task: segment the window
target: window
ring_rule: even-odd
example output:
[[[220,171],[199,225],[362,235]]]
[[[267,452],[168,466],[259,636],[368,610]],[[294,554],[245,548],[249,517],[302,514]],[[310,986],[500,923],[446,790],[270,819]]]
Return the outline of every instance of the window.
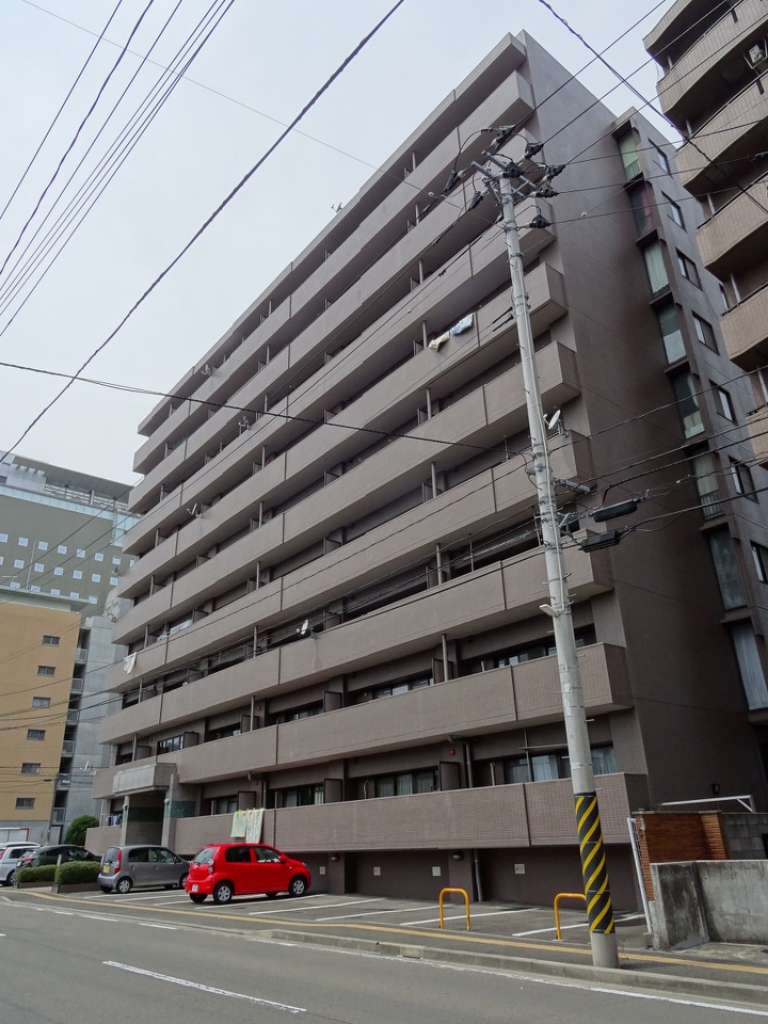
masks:
[[[60,643],[60,637],[53,635],[44,635],[42,641],[43,645],[50,646],[58,647]]]
[[[54,575],[57,576],[62,576],[64,571],[63,568],[59,567],[55,567],[54,570]]]
[[[755,636],[750,623],[739,623],[730,627],[731,638],[733,643],[742,683],[748,703],[750,709],[768,708],[768,688]]]
[[[690,438],[704,431],[704,425],[692,377],[686,373],[675,377],[672,382],[683,427],[685,437]]]
[[[89,595],[88,600],[88,602],[92,604],[96,604],[98,603],[98,599],[97,597],[93,595]]]
[[[95,560],[100,562],[104,560],[104,556],[103,553],[97,552],[94,556]]]
[[[393,775],[379,776],[375,781],[375,793],[377,797],[400,796],[433,792],[438,789],[436,768],[418,771],[401,773]]]
[[[730,303],[724,286],[720,282],[719,289],[721,301],[724,310],[727,311],[730,309]]]
[[[8,534],[4,533],[0,533],[0,542],[5,543],[8,541]]]
[[[17,797],[15,803],[15,809],[34,809],[35,798],[29,797]]]
[[[768,583],[768,548],[751,541],[751,547],[757,575],[759,580],[764,583]]]
[[[717,351],[717,347],[713,329],[711,325],[705,320],[694,313],[692,315],[695,333],[698,341],[714,351]]]
[[[698,271],[693,261],[678,250],[676,252],[679,268],[682,276],[696,286],[700,288],[700,281]]]
[[[225,862],[230,863],[252,863],[251,848],[247,846],[233,846],[225,849]]]
[[[158,863],[171,864],[176,863],[173,853],[169,850],[161,848],[154,848],[149,850],[149,863]]]
[[[236,795],[234,796],[226,796],[217,798],[211,801],[211,814],[232,814],[238,810],[238,799]]]
[[[729,393],[724,389],[715,385],[712,385],[720,414],[734,423],[736,418],[733,409]]]
[[[87,554],[85,549],[77,549],[77,557],[80,558],[86,558]]]
[[[669,174],[670,172],[670,165],[667,157],[663,150],[654,145],[655,155],[656,161],[661,168],[663,172]]]
[[[287,807],[310,806],[324,803],[324,788],[323,784],[313,784],[287,789],[282,792],[282,806]]]
[[[46,735],[46,731],[41,729],[28,729],[27,734],[27,739],[37,741],[43,741]]]
[[[34,568],[36,572],[41,573],[45,571],[45,568],[43,563],[35,563]]]
[[[49,546],[47,542],[43,541],[38,541],[37,546],[39,550],[43,551],[47,551]]]
[[[113,576],[111,576],[109,580],[111,586],[117,586],[119,582],[118,578]]]
[[[594,775],[599,775],[608,774],[617,772],[617,768],[614,748],[611,743],[606,745],[593,747],[591,751]]]
[[[702,506],[702,510],[705,518],[711,518],[722,514],[723,510],[721,505],[715,466],[713,456],[709,453],[704,453],[691,460],[693,472]]]
[[[29,590],[33,593],[38,593],[42,592],[40,587],[36,585],[32,585]]]
[[[29,542],[28,538],[24,537],[19,537],[18,544],[19,546],[26,547],[28,546]]]
[[[19,559],[15,559],[14,562],[14,568],[19,569],[23,569],[25,564],[23,560]]]
[[[10,589],[14,590],[18,590],[21,588],[21,584],[14,580],[10,583]]]
[[[657,241],[645,247],[642,251],[652,295],[656,296],[669,287],[669,282],[661,244]]]
[[[157,754],[166,753],[183,749],[183,734],[179,734],[179,735],[157,741]]]
[[[92,582],[97,583],[101,582],[101,575],[97,573],[93,573],[91,579],[92,577]]]
[[[37,762],[23,762],[21,766],[21,774],[33,774],[37,775],[40,771],[41,763]]]
[[[735,547],[731,536],[727,529],[718,529],[710,534],[708,539],[724,607],[728,610],[744,606],[746,603],[740,577]]]
[[[662,192],[663,198],[668,205],[670,218],[680,227],[684,228],[684,224],[681,207]]]
[[[67,554],[67,547],[64,545],[59,545],[57,549],[58,553],[63,554]]]
[[[112,560],[112,564],[116,566],[120,566],[121,564],[121,558],[113,555]]]
[[[630,180],[638,175],[641,170],[637,152],[637,148],[634,133],[630,131],[621,137],[618,142],[620,152],[626,180]]]
[[[53,596],[60,596],[60,590],[55,588],[51,588],[50,593]]]
[[[72,600],[79,600],[80,598],[79,592],[75,592],[74,591],[70,592],[69,597]]]
[[[684,357],[685,351],[683,336],[680,328],[677,310],[674,304],[670,303],[657,311],[657,319],[668,362],[672,363]]]
[[[73,578],[77,580],[81,580],[83,576],[83,574],[81,570],[74,570],[73,573]]]
[[[639,236],[644,235],[655,226],[653,214],[652,197],[647,185],[643,183],[629,192],[629,198],[633,213],[636,229]]]
[[[129,567],[133,567],[135,564],[136,560],[134,559],[130,559],[129,563]]]
[[[735,488],[738,494],[748,497],[757,502],[757,497],[754,492],[754,484],[750,470],[748,466],[731,458],[731,469]]]
[[[416,689],[428,687],[434,685],[434,678],[430,675],[402,681],[379,687],[373,690],[372,697],[375,699],[402,694]]]
[[[50,707],[51,701],[51,697],[39,696],[33,696],[32,701],[32,708],[46,708]]]
[[[0,557],[0,565],[2,565],[4,561],[4,559],[1,555]]]
[[[37,676],[47,676],[52,677],[55,673],[55,667],[46,665],[38,665],[37,672]]]
[[[528,753],[504,760],[504,781],[509,784],[571,778],[570,761],[566,748],[545,753]],[[600,775],[618,772],[613,744],[606,744],[590,748],[594,775]]]

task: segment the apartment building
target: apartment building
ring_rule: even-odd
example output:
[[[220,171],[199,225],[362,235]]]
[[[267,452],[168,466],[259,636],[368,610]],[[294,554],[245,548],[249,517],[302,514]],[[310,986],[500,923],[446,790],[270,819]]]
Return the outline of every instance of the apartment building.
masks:
[[[704,216],[697,235],[703,266],[718,277],[721,303],[720,324],[728,356],[750,374],[755,400],[747,421],[757,459],[768,465],[768,11],[763,0],[686,0],[677,0],[645,40],[645,47],[661,66],[663,74],[657,89],[664,112],[686,137],[675,158],[681,183],[701,202]]]
[[[264,839],[307,859],[319,889],[425,897],[456,884],[485,899],[546,900],[581,881],[557,669],[532,481],[527,460],[527,423],[505,241],[490,198],[468,210],[476,185],[469,179],[439,200],[455,161],[480,160],[488,126],[519,125],[503,151],[532,169],[529,145],[542,142],[548,164],[566,164],[552,199],[525,198],[518,207],[526,280],[559,503],[594,763],[615,901],[620,908],[637,905],[626,816],[664,802],[751,793],[761,808],[768,801],[764,598],[768,566],[764,469],[751,466],[745,423],[752,390],[727,357],[717,325],[718,284],[702,267],[694,244],[699,211],[671,170],[672,146],[635,111],[617,118],[528,35],[507,36],[408,139],[143,421],[129,508],[139,518],[124,540],[134,564],[120,581],[119,594],[134,604],[118,621],[114,638],[130,652],[107,676],[124,707],[102,723],[100,737],[112,747],[113,767],[97,774],[93,795],[103,799],[105,826],[89,835],[95,849],[119,840],[161,839],[186,854],[229,836],[234,810],[264,806]],[[598,507],[637,497],[637,513],[608,527],[637,526],[614,546],[584,551],[582,542],[608,531],[590,516]]]
[[[24,829],[29,840],[43,843],[47,836],[57,785],[81,616],[67,599],[13,591],[3,585],[0,589],[0,713],[0,830]]]
[[[48,766],[48,775],[53,775],[55,792],[46,822],[46,836],[56,841],[76,816],[96,810],[91,793],[94,771],[104,764],[105,751],[98,741],[98,723],[109,710],[110,698],[104,691],[104,670],[124,653],[111,643],[112,620],[105,613],[120,576],[130,563],[121,546],[125,532],[136,520],[127,509],[128,485],[18,456],[0,453],[0,584],[12,595],[29,599],[26,608],[49,597],[51,606],[76,609],[78,617],[74,640],[74,655],[64,672],[68,700],[57,705],[59,721],[51,736],[62,730],[55,767]],[[5,689],[18,690],[15,663],[8,663],[3,674]],[[0,754],[3,770],[17,771],[16,763],[6,764],[7,758]],[[0,717],[9,713],[0,690]],[[63,684],[57,674],[56,686]]]

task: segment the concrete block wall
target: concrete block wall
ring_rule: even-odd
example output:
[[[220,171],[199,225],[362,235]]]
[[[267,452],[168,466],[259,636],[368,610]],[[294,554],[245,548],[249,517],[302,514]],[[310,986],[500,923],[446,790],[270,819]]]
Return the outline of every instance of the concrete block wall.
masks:
[[[768,813],[744,813],[724,814],[722,820],[731,858],[736,860],[749,859],[763,859],[768,858]]]

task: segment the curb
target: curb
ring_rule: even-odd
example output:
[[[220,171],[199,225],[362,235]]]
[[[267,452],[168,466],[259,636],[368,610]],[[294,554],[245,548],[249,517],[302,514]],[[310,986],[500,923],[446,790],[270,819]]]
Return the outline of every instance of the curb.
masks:
[[[433,962],[500,969],[545,978],[552,978],[598,984],[607,988],[700,998],[716,1003],[734,1002],[765,1010],[768,995],[764,987],[730,982],[715,981],[655,973],[647,973],[627,968],[614,970],[561,962],[470,952],[418,945],[303,932],[295,932],[285,929],[262,931],[259,936],[271,939],[361,951],[374,954]]]

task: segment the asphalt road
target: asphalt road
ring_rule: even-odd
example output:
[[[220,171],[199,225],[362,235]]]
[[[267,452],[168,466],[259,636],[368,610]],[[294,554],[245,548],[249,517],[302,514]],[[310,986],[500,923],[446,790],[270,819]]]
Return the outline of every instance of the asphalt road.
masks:
[[[350,1024],[506,1024],[510,1022],[586,1024],[619,1020],[624,1024],[705,1024],[722,1021],[767,1021],[768,1012],[716,1005],[699,1000],[596,989],[570,982],[528,979],[516,974],[282,943],[221,929],[118,917],[101,910],[1,900],[0,905],[0,1021],[4,1024],[155,1024],[231,1024],[284,1022],[292,1018],[311,1024],[323,1022]]]

